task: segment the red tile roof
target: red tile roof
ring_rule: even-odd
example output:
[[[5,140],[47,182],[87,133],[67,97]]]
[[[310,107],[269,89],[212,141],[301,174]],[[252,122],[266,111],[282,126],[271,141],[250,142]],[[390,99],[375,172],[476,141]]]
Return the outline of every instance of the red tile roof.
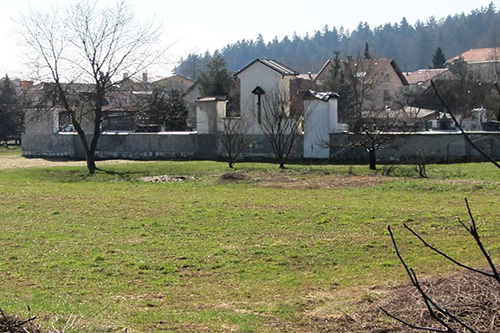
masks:
[[[406,72],[404,73],[405,77],[409,84],[416,84],[420,82],[425,82],[432,79],[441,74],[449,70],[447,69],[419,69],[419,70],[412,72]]]
[[[465,61],[470,62],[479,62],[496,61],[500,61],[500,47],[495,47],[493,48],[485,48],[471,49],[468,51],[461,54]],[[458,60],[459,56],[457,56],[448,61]]]

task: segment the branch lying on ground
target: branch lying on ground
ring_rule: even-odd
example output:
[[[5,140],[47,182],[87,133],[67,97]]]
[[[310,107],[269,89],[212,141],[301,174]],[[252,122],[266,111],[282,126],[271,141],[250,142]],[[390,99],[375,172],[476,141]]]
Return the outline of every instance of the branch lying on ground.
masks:
[[[25,325],[35,320],[38,316],[33,316],[25,320],[22,320],[13,316],[8,315],[0,308],[1,319],[0,317],[0,332],[7,332],[11,333],[24,332],[41,332],[40,330],[33,327],[26,328]]]
[[[424,327],[412,324],[407,326],[412,328],[426,331],[439,332],[456,332],[456,330],[451,327],[449,323],[442,318],[446,318],[457,323],[461,326],[468,329],[471,332],[477,332],[464,323],[451,312],[443,308],[436,302],[432,299],[429,296],[423,289],[413,269],[409,268],[405,261],[401,255],[390,226],[387,227],[390,234],[395,251],[406,272],[409,277],[412,284],[418,291],[424,302],[428,312],[432,318],[446,328],[444,329],[438,328]],[[408,323],[396,316],[390,315],[393,318],[406,325]],[[387,313],[386,309],[380,308],[385,313]]]
[[[406,263],[399,250],[390,226],[387,226],[396,254],[410,279],[411,283],[418,291],[425,304],[427,311],[432,318],[445,328],[439,328],[427,327],[415,325],[392,314],[382,308],[381,309],[386,315],[411,328],[425,331],[440,332],[458,332],[455,327],[472,332],[478,332],[473,328],[462,320],[456,315],[443,307],[429,296],[427,292],[423,290],[422,286],[419,281],[416,274]],[[465,199],[467,209],[471,224],[467,225],[459,219],[459,223],[463,226],[474,239],[481,252],[486,259],[492,271],[491,273],[486,271],[474,268],[464,264],[454,259],[445,253],[428,243],[421,235],[405,224],[403,225],[427,247],[460,267],[464,268],[478,274],[491,278],[500,283],[500,277],[498,271],[485,248],[478,233],[475,219],[472,213],[467,199]]]
[[[418,238],[424,245],[440,255],[444,257],[455,264],[461,267],[486,276],[493,278],[500,283],[500,276],[498,272],[489,255],[485,249],[483,244],[477,231],[476,223],[471,211],[471,210],[468,202],[466,198],[465,201],[469,216],[471,220],[471,225],[467,226],[464,222],[458,219],[459,223],[469,232],[476,242],[492,271],[492,273],[487,272],[469,266],[461,263],[435,247],[431,245],[416,232],[412,229],[406,224],[403,224],[405,228]]]

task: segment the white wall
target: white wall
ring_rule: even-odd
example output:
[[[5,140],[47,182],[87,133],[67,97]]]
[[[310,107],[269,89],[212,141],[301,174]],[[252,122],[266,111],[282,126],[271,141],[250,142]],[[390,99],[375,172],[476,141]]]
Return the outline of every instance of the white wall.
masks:
[[[330,139],[330,134],[337,130],[337,98],[331,98],[327,101],[323,101],[319,99],[309,99],[304,101],[305,114],[304,129],[304,158],[310,158],[327,159],[330,155],[329,143]]]
[[[249,134],[262,134],[261,126],[258,124],[257,109],[257,95],[251,93],[259,85],[268,95],[273,91],[290,91],[290,79],[292,76],[283,76],[274,70],[259,62],[256,62],[253,64],[238,75],[240,79],[241,85],[240,90],[241,116],[248,120],[249,128]],[[261,103],[264,103],[264,96],[263,94]],[[261,114],[263,114],[263,110],[262,108]]]
[[[226,105],[227,101],[222,101],[215,98],[207,98],[196,101],[196,114],[197,124],[196,126],[198,134],[216,134],[220,127],[219,122],[221,119],[226,117]]]

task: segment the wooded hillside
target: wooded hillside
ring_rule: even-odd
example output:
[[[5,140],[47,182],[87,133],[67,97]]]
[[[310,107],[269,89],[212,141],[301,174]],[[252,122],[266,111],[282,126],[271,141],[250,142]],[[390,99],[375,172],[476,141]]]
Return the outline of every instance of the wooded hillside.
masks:
[[[500,46],[500,12],[492,2],[489,6],[474,10],[467,14],[464,13],[440,19],[430,17],[426,22],[418,21],[413,25],[408,23],[405,17],[398,23],[390,23],[372,28],[365,22],[360,22],[356,29],[350,31],[343,28],[325,26],[321,31],[317,31],[313,34],[286,36],[281,40],[275,37],[272,41],[266,42],[260,34],[255,40],[240,40],[210,54],[190,54],[178,64],[173,73],[196,78],[208,60],[215,55],[223,55],[230,71],[237,71],[256,58],[269,58],[277,60],[303,73],[316,72],[327,59],[332,57],[334,51],[339,51],[341,57],[362,55],[367,41],[372,56],[379,57],[395,58],[403,72],[427,67],[432,64],[432,56],[437,47],[441,47],[446,57],[449,58],[472,48]]]

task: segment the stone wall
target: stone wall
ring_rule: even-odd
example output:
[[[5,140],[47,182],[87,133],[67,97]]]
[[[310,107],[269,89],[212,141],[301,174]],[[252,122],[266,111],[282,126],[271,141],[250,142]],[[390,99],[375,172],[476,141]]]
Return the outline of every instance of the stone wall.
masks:
[[[223,147],[218,141],[217,134],[198,134],[194,132],[161,132],[159,133],[105,133],[100,136],[96,157],[108,159],[114,158],[135,159],[222,159],[226,154]],[[23,156],[32,157],[65,157],[81,159],[85,158],[80,139],[76,133],[53,133],[49,134],[37,134],[36,140],[33,138],[23,137]],[[249,144],[242,154],[244,158],[252,159],[267,158],[273,158],[273,153],[264,135],[249,135]],[[299,159],[303,156],[303,139],[300,135],[296,140],[295,147],[290,158]]]
[[[403,162],[419,153],[422,153],[431,160],[442,163],[453,162],[480,161],[485,159],[467,142],[462,134],[456,132],[450,133],[426,132],[424,133],[400,133],[388,134],[384,136],[387,139],[384,145],[376,153],[378,162],[386,163]],[[353,134],[340,133],[330,135],[330,159],[333,163],[337,162],[356,163],[367,163],[368,159],[366,151],[360,147],[354,148],[348,147],[350,144],[359,142],[359,137]],[[469,135],[475,144],[479,146],[482,150],[494,158],[500,160],[500,132],[471,132]]]
[[[103,134],[99,142],[97,156],[101,158],[148,159],[219,159],[224,157],[225,153],[224,149],[218,141],[217,135],[211,134],[198,134],[194,132],[170,132],[166,133],[113,133]],[[377,151],[378,162],[387,163],[402,162],[421,151],[429,158],[438,162],[455,162],[478,161],[484,160],[480,154],[458,133],[431,133],[399,134],[387,134],[388,139],[383,148]],[[23,140],[23,155],[30,157],[66,157],[84,159],[79,136],[73,133],[53,133],[51,134],[38,134],[37,140]],[[347,147],[350,142],[357,142],[356,136],[344,133],[330,134],[330,162],[335,163],[367,163],[367,154],[363,148],[353,148]],[[500,132],[471,132],[470,137],[482,149],[496,159],[500,160]],[[271,148],[264,135],[250,135],[249,145],[242,154],[245,159],[265,159],[274,157]],[[297,138],[291,158],[299,160],[303,158],[303,135]]]

